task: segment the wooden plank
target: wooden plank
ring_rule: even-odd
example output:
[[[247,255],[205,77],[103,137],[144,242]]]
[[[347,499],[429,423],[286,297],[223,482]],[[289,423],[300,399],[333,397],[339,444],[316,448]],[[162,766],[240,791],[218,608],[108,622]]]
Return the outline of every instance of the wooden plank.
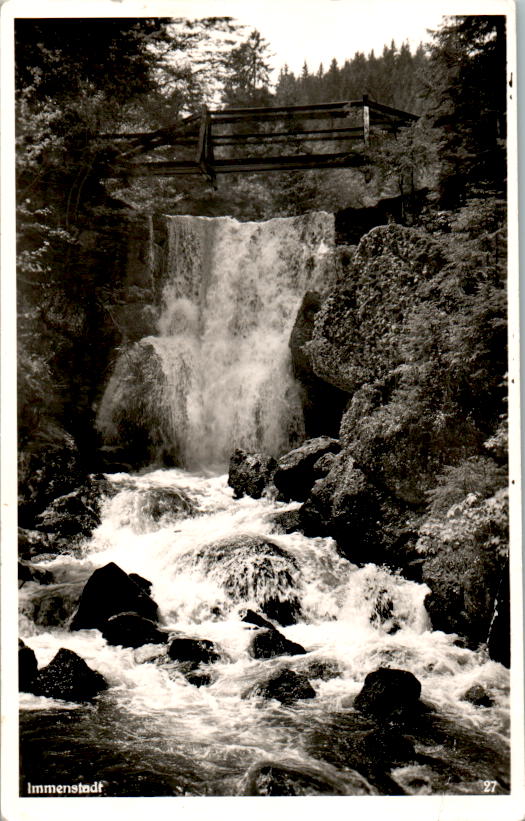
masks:
[[[355,152],[343,152],[330,154],[294,155],[282,157],[263,157],[220,159],[216,159],[213,165],[213,170],[216,174],[246,171],[253,172],[260,171],[306,169],[338,167],[349,167],[361,165],[369,161],[366,156]],[[200,165],[195,161],[162,161],[131,164],[125,168],[113,170],[116,176],[140,176],[163,175],[170,176],[189,173],[202,173]]]
[[[289,131],[263,132],[255,132],[240,134],[213,134],[213,141],[217,144],[222,144],[224,140],[231,140],[238,142],[248,138],[261,139],[269,139],[277,137],[300,138],[304,136],[315,135],[326,136],[327,140],[333,138],[326,135],[350,134],[362,134],[362,126],[353,127],[328,129]]]
[[[257,135],[258,139],[256,141],[226,140],[222,141],[216,145],[216,148],[221,148],[225,146],[234,146],[241,147],[244,145],[247,147],[262,143],[267,144],[275,144],[280,143],[289,144],[290,140],[297,139],[303,142],[330,142],[334,141],[363,142],[363,129],[360,127],[354,135],[335,135],[328,137],[311,136],[297,137],[293,134],[291,134],[281,137],[270,135]]]
[[[369,100],[368,103],[370,109],[375,109],[375,110],[396,116],[401,119],[405,119],[413,121],[417,121],[419,118],[419,116],[402,110],[380,104],[374,101]]]

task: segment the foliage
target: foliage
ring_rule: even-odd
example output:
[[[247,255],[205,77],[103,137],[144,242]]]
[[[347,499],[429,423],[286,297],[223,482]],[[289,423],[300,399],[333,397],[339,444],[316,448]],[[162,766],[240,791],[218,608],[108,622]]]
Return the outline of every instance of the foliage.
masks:
[[[465,498],[474,494],[478,500],[482,500],[494,495],[497,491],[506,486],[508,482],[508,471],[492,459],[480,456],[473,456],[455,466],[447,466],[437,478],[437,486],[427,493],[429,504],[429,511],[431,518],[446,513],[452,506],[460,504]]]

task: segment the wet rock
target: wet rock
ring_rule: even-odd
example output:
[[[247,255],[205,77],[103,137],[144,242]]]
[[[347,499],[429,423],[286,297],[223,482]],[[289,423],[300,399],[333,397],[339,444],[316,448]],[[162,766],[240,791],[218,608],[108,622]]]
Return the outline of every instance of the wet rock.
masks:
[[[239,616],[242,621],[261,627],[273,630],[275,629],[274,625],[266,619],[259,614],[250,609],[241,609],[239,612]]]
[[[32,692],[32,683],[38,671],[38,664],[34,651],[25,644],[21,638],[18,642],[18,660],[19,690],[22,692]]]
[[[171,521],[175,521],[181,518],[185,518],[192,515],[195,511],[194,505],[188,495],[180,489],[159,487],[157,488],[146,488],[140,495],[141,513],[149,519],[156,523],[164,519]]]
[[[38,419],[38,427],[31,431],[30,445],[20,447],[19,458],[18,492],[19,496],[19,523],[24,528],[34,528],[34,516],[42,511],[51,500],[71,490],[82,482],[85,474],[79,452],[73,437],[53,420],[49,418]]]
[[[342,670],[336,662],[328,660],[316,659],[301,665],[300,671],[306,675],[310,679],[326,681],[342,676]]]
[[[306,441],[300,446],[281,457],[274,475],[274,483],[283,499],[301,501],[305,500],[315,480],[314,466],[319,459],[327,453],[338,453],[342,447],[338,441],[329,437],[324,436]]]
[[[154,622],[133,612],[127,612],[118,614],[109,618],[102,628],[102,635],[110,645],[137,648],[147,644],[162,644],[168,642],[168,633],[159,630]]]
[[[318,771],[310,765],[284,764],[270,761],[255,764],[249,770],[243,780],[239,794],[247,796],[304,796],[327,795],[367,795],[374,794],[372,787],[357,773],[345,773],[344,778],[337,779],[326,774]]]
[[[418,713],[420,705],[421,684],[413,674],[407,671],[381,667],[367,675],[362,689],[354,700],[354,708],[365,714],[373,716],[379,719],[386,719],[392,721],[403,721]]]
[[[285,638],[277,629],[262,629],[256,632],[251,641],[249,647],[249,652],[252,657],[258,659],[269,658],[284,655],[301,655],[307,652],[302,646]]]
[[[301,607],[296,591],[299,583],[297,562],[291,554],[271,541],[250,535],[240,535],[236,537],[222,540],[210,544],[200,550],[195,558],[203,572],[221,585],[230,598],[236,603],[253,602],[257,604],[257,608],[268,617],[277,621],[284,626],[295,623],[301,615]]]
[[[31,691],[36,695],[76,702],[90,701],[100,692],[107,689],[108,685],[103,676],[89,667],[84,660],[71,650],[61,648],[50,663],[41,669],[32,682]]]
[[[18,561],[18,581],[22,583],[29,582],[34,582],[45,585],[51,584],[54,580],[53,574],[51,572],[37,566],[22,561]]]
[[[47,534],[34,529],[29,529],[18,527],[18,554],[21,560],[29,560],[42,554],[58,552],[59,548]]]
[[[284,704],[290,704],[297,700],[310,699],[317,697],[315,691],[311,686],[307,677],[291,670],[286,669],[279,672],[265,681],[257,684],[249,691],[247,695],[261,696],[268,699],[275,699]]]
[[[269,519],[274,529],[279,533],[287,534],[301,530],[302,524],[300,508],[299,510],[284,511],[273,513]]]
[[[493,699],[492,699],[481,685],[477,684],[472,686],[466,691],[462,697],[462,700],[469,702],[478,707],[491,707],[494,703]]]
[[[211,675],[207,673],[201,672],[190,672],[185,675],[186,680],[192,685],[198,687],[204,686],[208,686],[212,683],[213,679]]]
[[[96,628],[102,630],[109,618],[119,613],[132,612],[156,622],[158,610],[156,603],[150,598],[138,584],[134,581],[119,567],[112,562],[94,571],[85,586],[81,595],[78,608],[71,625],[71,630],[76,630]]]
[[[170,644],[168,650],[169,657],[174,661],[188,664],[188,672],[196,668],[201,664],[210,664],[220,660],[220,655],[216,650],[215,644],[209,640],[177,637]]]
[[[134,573],[129,573],[129,578],[133,580],[137,584],[149,595],[151,591],[152,586],[152,582],[146,579],[138,574]]]
[[[27,598],[23,595],[26,588],[21,588],[20,595],[21,612],[26,615],[37,625],[41,627],[66,627],[76,610],[83,586],[82,582],[67,582],[63,583],[41,586],[35,590],[27,591]]]
[[[49,504],[45,510],[36,517],[37,527],[44,532],[65,540],[71,539],[88,538],[100,523],[100,511],[103,498],[116,492],[115,487],[104,478],[97,478],[91,475],[83,484],[70,492],[55,499]]]
[[[251,453],[237,448],[230,458],[228,484],[234,489],[234,498],[238,499],[245,495],[260,499],[266,486],[270,483],[277,464],[275,459],[260,453]]]

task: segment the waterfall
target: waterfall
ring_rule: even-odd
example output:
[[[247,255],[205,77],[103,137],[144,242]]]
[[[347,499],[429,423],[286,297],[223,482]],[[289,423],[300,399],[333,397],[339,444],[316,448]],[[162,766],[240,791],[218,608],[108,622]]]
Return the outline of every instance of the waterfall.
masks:
[[[147,459],[193,467],[223,467],[236,446],[278,455],[304,438],[301,400],[291,369],[288,342],[299,304],[306,289],[325,290],[333,275],[330,263],[334,237],[334,215],[314,213],[298,217],[241,223],[234,219],[181,216],[167,217],[169,242],[156,334],[143,339],[120,355],[100,406],[97,424],[106,442],[112,445],[128,437],[146,440]]]

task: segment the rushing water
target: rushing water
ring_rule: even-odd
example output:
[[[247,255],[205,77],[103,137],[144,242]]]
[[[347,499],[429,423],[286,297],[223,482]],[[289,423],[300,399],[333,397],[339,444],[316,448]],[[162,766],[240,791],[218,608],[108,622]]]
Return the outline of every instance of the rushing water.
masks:
[[[334,272],[329,262],[334,240],[334,218],[328,213],[316,213],[293,218],[274,219],[263,223],[241,223],[229,217],[214,218],[180,216],[167,218],[169,239],[161,304],[158,309],[157,334],[145,338],[119,357],[100,409],[97,423],[107,442],[119,441],[119,425],[145,427],[153,436],[152,459],[156,448],[176,463],[191,467],[226,464],[234,447],[279,454],[304,437],[301,402],[291,370],[288,341],[301,299],[308,289],[324,290]]]
[[[223,470],[232,449],[240,446],[278,455],[303,436],[299,396],[291,374],[288,338],[304,290],[327,286],[329,250],[333,242],[333,217],[321,214],[261,224],[187,217],[169,218],[169,246],[156,332],[120,355],[100,408],[98,426],[109,444],[117,444],[128,433],[145,435],[152,460],[167,456],[187,469],[149,469],[136,474],[108,474],[115,491],[105,499],[101,524],[79,550],[40,562],[55,575],[52,585],[25,584],[20,590],[20,634],[43,666],[63,647],[71,649],[105,677],[110,686],[90,707],[22,694],[22,795],[31,784],[104,781],[104,795],[249,795],[251,766],[270,761],[323,784],[330,794],[409,793],[483,793],[483,781],[497,782],[497,792],[508,792],[509,697],[507,672],[502,666],[459,645],[455,636],[432,630],[423,603],[428,589],[375,565],[355,566],[338,555],[333,540],[279,532],[274,515],[297,508],[269,498],[234,500]],[[69,631],[68,627],[83,587],[93,570],[110,562],[150,580],[164,630],[215,642],[221,659],[207,668],[212,680],[207,686],[195,687],[152,646],[137,649],[109,646],[98,630]],[[417,755],[397,764],[383,783],[361,768],[356,744],[371,728],[352,706],[367,674],[381,666],[409,670],[420,680],[427,714],[412,739]],[[254,628],[240,617],[246,606],[260,612],[272,598],[294,605],[297,621],[279,629],[287,638],[302,645],[307,654],[256,660],[248,651]],[[249,693],[252,687],[284,667],[307,675],[316,697],[287,705]],[[154,508],[151,494],[162,489],[187,493],[192,513]],[[462,698],[472,684],[481,684],[492,700],[492,707],[477,707]],[[269,556],[252,546],[263,539],[277,546]]]
[[[148,794],[239,794],[249,765],[262,761],[286,762],[333,780],[339,790],[355,788],[353,772],[325,752],[327,728],[332,720],[331,744],[337,746],[337,733],[354,714],[352,703],[367,673],[382,665],[412,671],[422,683],[422,698],[449,727],[451,751],[442,739],[422,739],[420,749],[442,762],[436,771],[427,765],[398,768],[400,784],[418,782],[415,791],[482,792],[481,779],[496,779],[505,790],[505,751],[508,728],[508,683],[502,666],[456,644],[453,637],[430,629],[423,603],[426,588],[370,564],[359,568],[338,556],[332,540],[277,533],[271,519],[276,512],[295,507],[270,500],[234,499],[224,476],[205,476],[178,470],[161,470],[134,477],[119,473],[111,477],[119,492],[105,504],[103,521],[79,556],[61,556],[45,563],[58,582],[43,589],[31,582],[21,589],[21,634],[36,654],[40,665],[48,663],[60,647],[72,649],[109,680],[110,688],[90,709],[22,694],[22,707],[31,713],[25,774],[32,783],[47,783],[41,770],[49,765],[49,733],[56,733],[58,748],[69,753],[52,759],[66,783],[79,776],[107,781],[111,794],[133,794],[133,788]],[[168,666],[147,660],[153,648],[127,649],[109,646],[98,630],[67,631],[68,613],[61,624],[49,629],[50,612],[62,612],[57,601],[68,602],[68,584],[78,591],[93,569],[115,561],[125,572],[137,572],[153,582],[152,595],[159,607],[165,629],[214,641],[221,650],[221,661],[211,666],[212,684],[197,688]],[[235,568],[219,564],[210,571],[206,547],[241,535],[245,538],[261,535],[287,551],[296,569],[292,593],[300,599],[301,615],[297,624],[278,629],[307,650],[307,655],[255,660],[247,652],[253,628],[239,618],[241,605],[259,610],[265,596],[274,592],[272,578],[239,601],[228,582]],[[308,674],[317,698],[288,706],[245,695],[251,686],[284,667]],[[150,490],[161,486],[185,490],[196,507],[195,515],[181,519],[168,513],[159,519],[149,516],[144,500]],[[491,708],[476,707],[460,698],[475,683],[482,684],[495,702]],[[468,753],[457,776],[452,749],[463,732]],[[314,661],[324,662],[336,674],[327,681],[317,677]],[[445,766],[456,772],[452,784],[439,773]]]

